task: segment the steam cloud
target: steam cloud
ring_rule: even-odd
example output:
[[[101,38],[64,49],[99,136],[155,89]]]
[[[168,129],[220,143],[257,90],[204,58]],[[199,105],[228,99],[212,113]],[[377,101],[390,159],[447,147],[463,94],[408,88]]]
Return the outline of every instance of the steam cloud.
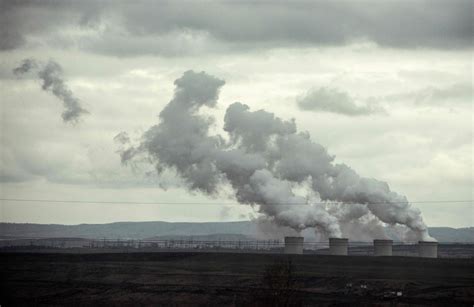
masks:
[[[36,70],[38,78],[42,80],[42,90],[53,92],[53,95],[62,100],[65,109],[62,114],[63,122],[76,122],[81,115],[90,113],[82,107],[78,99],[73,95],[72,91],[68,88],[63,79],[63,71],[61,66],[55,61],[51,60],[44,64],[38,62],[33,59],[24,59],[20,65],[13,70],[14,75],[20,76]]]
[[[154,163],[159,174],[167,169],[174,169],[184,180],[190,190],[197,190],[210,195],[216,195],[222,187],[229,184],[235,193],[235,197],[240,203],[256,206],[258,210],[278,225],[289,227],[299,232],[307,228],[313,228],[331,237],[340,237],[342,224],[370,215],[380,221],[391,225],[404,224],[417,234],[419,240],[432,240],[419,210],[411,206],[406,197],[391,191],[387,183],[373,179],[361,177],[347,165],[334,163],[334,156],[329,155],[324,147],[312,141],[308,132],[298,132],[294,120],[285,121],[264,110],[251,111],[247,105],[237,102],[227,108],[224,127],[227,137],[208,133],[214,119],[200,114],[201,107],[216,107],[219,91],[225,82],[203,72],[186,71],[175,83],[175,93],[173,98],[159,114],[160,122],[145,132],[139,145],[122,151],[122,163],[143,154]],[[296,187],[306,187],[307,195],[301,196],[294,192]],[[128,135],[121,133],[116,139],[128,142]]]

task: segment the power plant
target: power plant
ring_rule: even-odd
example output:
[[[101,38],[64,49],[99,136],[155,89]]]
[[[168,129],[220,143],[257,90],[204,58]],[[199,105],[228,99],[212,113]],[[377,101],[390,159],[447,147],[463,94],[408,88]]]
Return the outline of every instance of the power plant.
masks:
[[[347,256],[348,252],[349,242],[348,238],[329,238],[329,255],[342,256]],[[385,239],[373,239],[373,256],[379,257],[380,256],[393,256],[393,240]],[[284,254],[303,254],[304,241],[304,237],[289,237],[284,237],[284,248],[283,250]],[[430,241],[419,241],[417,247],[419,257],[428,258],[438,258],[438,242]],[[309,242],[306,244],[313,244],[316,242]]]
[[[428,241],[432,239],[418,209],[414,208],[405,196],[391,190],[387,183],[371,178],[362,177],[346,164],[335,163],[333,156],[323,146],[314,141],[307,135],[298,130],[294,120],[286,120],[264,110],[253,110],[245,103],[235,102],[227,107],[223,121],[223,134],[209,134],[213,129],[212,120],[200,112],[201,108],[216,107],[221,87],[225,85],[225,81],[206,73],[189,70],[174,82],[175,94],[159,114],[159,123],[151,126],[143,135],[140,143],[131,144],[125,131],[120,133],[114,138],[127,140],[119,151],[122,163],[145,159],[162,171],[169,170],[177,173],[186,183],[185,187],[191,191],[203,192],[209,196],[222,189],[232,188],[228,192],[241,204],[258,206],[260,213],[278,226],[285,226],[297,231],[317,228],[332,238],[341,238],[343,225],[365,216],[385,223],[403,225],[415,233],[420,240]],[[330,240],[332,255],[347,255],[347,239]],[[293,189],[293,185],[303,184],[309,179],[315,181],[304,189],[307,195],[297,195]],[[320,194],[325,207],[310,202],[307,196]],[[201,123],[200,133],[195,133],[196,122]],[[349,220],[340,221],[339,216],[347,216]],[[279,206],[284,204],[296,204],[305,206]],[[348,206],[338,206],[343,203]]]
[[[437,258],[438,256],[438,242],[428,241],[419,241],[418,246],[418,251],[419,257],[428,258]]]
[[[445,244],[438,255],[438,242],[434,241],[404,242],[397,241],[395,247],[392,239],[374,239],[372,245],[368,242],[354,241],[349,242],[349,238],[331,238],[327,241],[305,241],[304,236],[287,236],[282,240],[205,240],[197,238],[185,239],[147,239],[143,240],[125,239],[105,239],[63,238],[24,238],[1,240],[0,249],[13,249],[18,248],[23,249],[27,247],[35,249],[61,248],[100,249],[112,250],[116,252],[153,252],[157,251],[184,252],[188,251],[199,252],[209,251],[227,253],[231,252],[240,253],[259,253],[297,255],[301,255],[305,253],[316,255],[389,257],[394,256],[427,258],[452,257],[451,253],[447,254],[445,250]]]
[[[375,239],[374,241],[373,239],[374,249],[374,256],[392,256],[392,249],[393,241],[391,240],[387,240]]]
[[[303,247],[304,237],[285,237],[284,240],[284,253],[287,254],[303,254]]]
[[[346,256],[348,253],[348,239],[346,238],[329,238],[329,250],[331,255],[337,255]]]

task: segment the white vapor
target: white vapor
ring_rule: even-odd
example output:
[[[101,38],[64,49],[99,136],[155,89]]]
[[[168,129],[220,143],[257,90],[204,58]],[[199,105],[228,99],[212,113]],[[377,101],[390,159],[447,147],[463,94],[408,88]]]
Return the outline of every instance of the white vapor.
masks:
[[[209,129],[214,119],[198,114],[201,107],[216,107],[220,87],[226,82],[202,72],[187,71],[175,83],[175,93],[173,98],[159,114],[160,122],[144,133],[140,144],[121,152],[124,163],[138,155],[144,155],[154,163],[158,172],[173,168],[183,179],[189,189],[203,192],[210,195],[216,194],[226,185],[230,185],[235,193],[235,197],[240,203],[257,206],[259,211],[278,225],[292,228],[298,232],[310,227],[330,237],[342,237],[342,226],[368,216],[376,218],[375,224],[382,222],[392,225],[403,224],[415,232],[420,240],[432,240],[419,210],[411,206],[406,197],[391,191],[387,183],[375,179],[363,178],[345,164],[334,164],[334,156],[329,155],[324,147],[314,142],[307,132],[298,132],[294,120],[285,121],[264,110],[251,111],[247,105],[237,102],[228,106],[224,120],[224,129],[229,138],[209,135]],[[295,192],[295,186],[307,186],[307,195],[301,196]],[[123,133],[116,138],[128,141]],[[370,228],[380,230],[371,223]]]

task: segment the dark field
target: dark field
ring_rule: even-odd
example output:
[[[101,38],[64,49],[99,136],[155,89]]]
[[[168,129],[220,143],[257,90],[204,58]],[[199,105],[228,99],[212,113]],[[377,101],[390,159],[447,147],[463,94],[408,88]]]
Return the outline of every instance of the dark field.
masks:
[[[424,259],[412,257],[388,257],[301,255],[288,256],[279,254],[187,253],[156,253],[61,254],[0,253],[1,306],[67,305],[72,306],[97,305],[138,306],[142,305],[181,306],[286,306],[341,305],[414,306],[425,305],[454,306],[472,306],[474,302],[474,259]]]

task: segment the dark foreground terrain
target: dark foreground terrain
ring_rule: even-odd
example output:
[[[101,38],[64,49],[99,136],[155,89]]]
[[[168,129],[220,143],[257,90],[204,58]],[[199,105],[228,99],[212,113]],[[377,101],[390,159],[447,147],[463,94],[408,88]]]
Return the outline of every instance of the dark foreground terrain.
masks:
[[[474,302],[474,259],[424,259],[412,257],[391,257],[298,255],[290,256],[278,254],[186,253],[168,253],[64,254],[0,253],[1,296],[0,306],[21,306],[52,305],[65,306],[104,305],[137,306],[144,305],[167,306],[294,306],[335,305],[417,306],[424,305],[455,306],[472,306]]]

